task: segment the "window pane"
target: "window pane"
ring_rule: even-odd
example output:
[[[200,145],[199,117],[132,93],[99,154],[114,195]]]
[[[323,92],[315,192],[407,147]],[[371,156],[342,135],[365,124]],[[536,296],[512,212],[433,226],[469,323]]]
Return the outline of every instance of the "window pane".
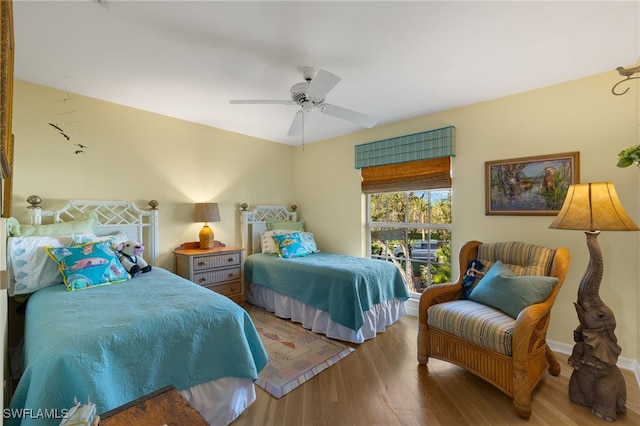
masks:
[[[370,196],[371,222],[389,222],[391,223],[404,222],[407,202],[407,198],[405,193],[384,193],[380,194],[373,194]]]
[[[395,249],[403,244],[406,238],[406,230],[398,228],[393,228],[387,227],[383,228],[379,227],[372,227],[370,231],[371,245],[371,255],[377,257],[389,257],[393,255]]]
[[[451,224],[451,191],[431,191],[431,198],[433,205],[431,212],[431,223],[438,224]]]
[[[370,218],[372,222],[388,222],[388,198],[386,194],[372,194],[370,198],[369,209],[370,207]]]
[[[447,190],[425,190],[374,194],[369,195],[369,233],[371,244],[371,257],[394,263],[402,273],[409,291],[419,293],[429,285],[450,282],[450,273],[451,251],[450,247],[451,235],[451,192]]]
[[[412,223],[418,223],[422,224],[429,223],[429,196],[428,192],[424,191],[418,192],[412,192],[408,193],[409,213],[407,222]]]

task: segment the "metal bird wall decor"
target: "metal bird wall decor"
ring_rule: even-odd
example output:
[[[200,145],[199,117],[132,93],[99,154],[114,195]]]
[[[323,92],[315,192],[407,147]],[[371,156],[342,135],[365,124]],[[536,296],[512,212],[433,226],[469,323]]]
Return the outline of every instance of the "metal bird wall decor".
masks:
[[[52,123],[47,123],[51,126],[61,135],[68,141],[71,139],[69,135],[61,128],[56,124]],[[74,146],[79,147],[73,152],[77,155],[85,152],[84,149],[88,147],[87,146],[79,143],[74,145]]]
[[[628,92],[629,88],[628,86],[624,91],[620,92],[616,92],[617,86],[630,80],[636,79],[640,79],[640,75],[634,76],[636,74],[640,74],[640,65],[635,67],[625,68],[621,66],[616,68],[620,75],[626,78],[616,83],[612,88],[612,93],[617,96],[623,95]]]
[[[63,126],[71,125],[75,125],[81,121],[77,119],[75,120],[74,119],[77,111],[72,109],[66,109],[55,115],[60,118],[64,117],[66,121]],[[55,123],[49,122],[48,124],[53,127],[56,131],[68,141],[71,140],[70,133],[62,129],[61,125]],[[87,146],[80,143],[75,143],[74,154],[78,155],[84,153]],[[65,86],[65,97],[57,101],[65,104],[69,103],[73,100]],[[74,120],[72,122],[67,120]]]
[[[70,140],[70,137],[65,133],[63,129],[62,129],[58,126],[57,125],[52,123],[48,123],[48,124],[56,129],[65,139]]]

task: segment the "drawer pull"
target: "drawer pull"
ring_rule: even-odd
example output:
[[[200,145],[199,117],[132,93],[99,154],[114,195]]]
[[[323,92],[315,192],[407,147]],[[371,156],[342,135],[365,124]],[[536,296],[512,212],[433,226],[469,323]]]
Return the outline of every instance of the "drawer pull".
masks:
[[[233,262],[234,260],[234,258],[232,257],[230,257],[226,260],[229,262]]]
[[[198,264],[198,266],[202,266],[206,265],[206,262],[202,261],[199,261]]]
[[[206,283],[207,279],[205,277],[201,277],[199,280],[200,283]]]

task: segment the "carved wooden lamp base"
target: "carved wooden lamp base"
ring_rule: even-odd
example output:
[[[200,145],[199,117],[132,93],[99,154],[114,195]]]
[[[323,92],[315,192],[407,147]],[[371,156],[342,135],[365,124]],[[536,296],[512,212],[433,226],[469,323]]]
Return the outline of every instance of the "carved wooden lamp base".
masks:
[[[597,239],[599,232],[586,231],[590,258],[587,270],[579,285],[578,300],[575,305],[580,324],[573,333],[575,343],[571,357],[567,360],[574,369],[569,382],[569,396],[571,401],[579,405],[590,407],[596,416],[610,422],[615,421],[618,414],[626,412],[626,387],[624,379],[616,363],[621,350],[614,332],[616,325],[614,313],[599,297],[599,288],[603,272],[603,259]]]

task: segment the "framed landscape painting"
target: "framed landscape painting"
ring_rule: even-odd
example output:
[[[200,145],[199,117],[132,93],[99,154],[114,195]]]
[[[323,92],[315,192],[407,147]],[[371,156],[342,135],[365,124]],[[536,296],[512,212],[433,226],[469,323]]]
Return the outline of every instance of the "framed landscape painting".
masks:
[[[569,185],[579,183],[579,152],[563,153],[485,162],[486,198],[486,215],[557,215],[563,204]]]

